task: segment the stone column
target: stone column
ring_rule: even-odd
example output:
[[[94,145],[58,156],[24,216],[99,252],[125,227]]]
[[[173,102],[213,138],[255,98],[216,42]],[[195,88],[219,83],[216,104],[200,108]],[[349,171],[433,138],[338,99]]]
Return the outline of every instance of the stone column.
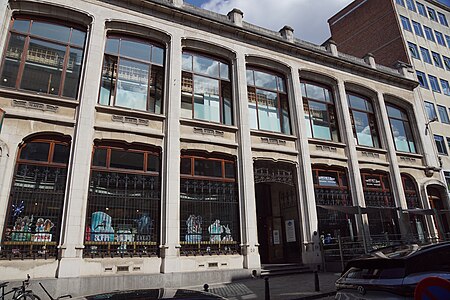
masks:
[[[318,221],[311,162],[309,148],[309,143],[305,121],[302,93],[300,86],[300,76],[298,68],[292,69],[292,83],[293,99],[289,99],[293,114],[292,121],[294,132],[297,136],[297,147],[299,152],[298,159],[297,175],[298,179],[297,183],[299,194],[300,214],[302,221],[302,238],[304,246],[302,250],[302,259],[304,264],[322,264],[314,259],[321,254],[316,252],[313,246],[313,236],[315,231],[318,235]]]
[[[381,120],[381,131],[383,132],[383,136],[385,140],[385,144],[388,152],[387,155],[389,163],[391,187],[392,191],[397,207],[406,210],[407,206],[406,198],[404,192],[401,177],[399,165],[398,163],[396,150],[392,134],[384,96],[381,92],[377,92],[378,102],[381,114],[380,116]],[[409,224],[408,215],[401,212],[399,212],[399,221],[400,231],[403,237],[407,236],[410,231],[409,228]]]
[[[161,243],[161,255],[162,259],[161,272],[163,273],[178,272],[180,267],[178,261],[180,246],[179,239],[180,241],[180,125],[179,120],[181,112],[181,72],[182,64],[181,60],[182,46],[181,41],[183,35],[173,33],[169,46],[167,64],[168,76],[166,108],[166,121],[164,147],[163,153],[162,184],[162,220]]]
[[[356,150],[357,143],[354,137],[346,91],[344,80],[338,80],[338,94],[339,98],[336,102],[337,107],[340,111],[339,114],[342,121],[340,130],[344,135],[343,137],[346,144],[346,152],[348,160],[348,174],[353,204],[356,206],[365,207],[364,194],[363,187],[359,165],[357,149]],[[370,235],[367,215],[356,215],[357,223],[358,235],[362,237],[367,246],[367,239]]]
[[[65,207],[63,213],[63,217],[61,245],[62,255],[61,264],[59,270],[59,277],[77,277],[79,274],[79,262],[82,258],[82,251],[84,247],[84,237],[86,212],[93,141],[94,134],[95,112],[102,69],[103,51],[105,41],[104,28],[104,20],[96,18],[89,28],[87,33],[86,52],[84,63],[85,64],[84,75],[81,80],[80,102],[77,109],[75,130],[71,148],[71,155],[68,173],[66,192]]]
[[[246,62],[244,49],[240,48],[235,48],[237,56],[234,62],[236,66],[235,87],[235,105],[237,112],[236,124],[238,128],[239,153],[238,162],[238,177],[241,212],[242,252],[244,256],[244,268],[249,269],[260,269],[260,264],[257,222],[254,176],[252,149],[249,120],[247,91],[246,80]]]

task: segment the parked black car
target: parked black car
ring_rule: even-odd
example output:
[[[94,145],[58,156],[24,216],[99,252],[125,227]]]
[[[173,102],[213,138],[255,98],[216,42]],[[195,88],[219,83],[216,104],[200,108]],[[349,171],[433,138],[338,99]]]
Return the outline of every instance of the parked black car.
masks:
[[[360,300],[367,299],[412,299],[414,296],[414,291],[417,284],[426,277],[435,276],[450,280],[450,243],[441,243],[421,247],[416,245],[398,246],[389,247],[377,250],[366,257],[353,260],[348,263],[342,275],[336,282],[336,288],[337,290],[336,299],[356,299]]]
[[[95,300],[143,300],[166,299],[189,299],[193,300],[196,299],[203,300],[209,299],[213,300],[220,299],[225,299],[225,298],[209,293],[198,291],[183,289],[138,289],[140,290],[116,291],[112,292],[86,296],[74,298],[74,299]]]

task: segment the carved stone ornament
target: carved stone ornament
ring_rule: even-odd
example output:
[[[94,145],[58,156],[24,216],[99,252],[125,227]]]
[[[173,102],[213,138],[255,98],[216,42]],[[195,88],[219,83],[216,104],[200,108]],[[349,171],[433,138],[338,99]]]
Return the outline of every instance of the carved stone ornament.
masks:
[[[136,125],[140,125],[149,126],[149,120],[139,118],[131,117],[116,115],[112,115],[112,118],[111,118],[113,122],[118,122],[132,124]]]
[[[54,105],[47,104],[36,102],[21,100],[12,100],[12,106],[16,107],[20,107],[28,109],[33,109],[37,110],[53,112],[55,113],[58,111],[59,107]]]
[[[224,132],[219,130],[212,129],[208,129],[199,127],[194,127],[193,130],[194,133],[197,134],[207,135],[218,136],[223,137],[224,136]]]

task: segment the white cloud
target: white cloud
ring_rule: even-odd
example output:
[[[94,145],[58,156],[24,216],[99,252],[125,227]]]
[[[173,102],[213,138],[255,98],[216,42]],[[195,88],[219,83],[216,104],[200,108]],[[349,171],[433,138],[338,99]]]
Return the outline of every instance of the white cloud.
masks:
[[[224,14],[235,8],[242,10],[244,14],[244,21],[266,28],[276,31],[280,30],[285,25],[290,25],[294,30],[294,35],[298,38],[318,44],[323,43],[330,35],[327,20],[333,15],[350,3],[353,0],[209,0],[201,6],[202,8]]]

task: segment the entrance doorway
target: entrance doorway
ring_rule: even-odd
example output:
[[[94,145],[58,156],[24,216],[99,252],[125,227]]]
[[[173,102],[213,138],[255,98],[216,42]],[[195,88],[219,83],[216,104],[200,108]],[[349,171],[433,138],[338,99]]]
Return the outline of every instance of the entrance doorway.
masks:
[[[277,163],[265,161],[256,161],[254,165],[256,206],[257,210],[257,218],[259,249],[262,264],[285,263],[296,263],[301,262],[301,250],[300,221],[298,209],[297,188],[297,181],[295,165],[286,163]]]
[[[430,207],[435,211],[434,220],[435,218],[435,225],[438,232],[439,238],[444,240],[450,236],[450,228],[449,224],[448,213],[442,213],[442,210],[446,210],[448,209],[444,204],[443,200],[446,192],[444,188],[436,185],[432,186],[427,187],[428,198],[430,203]]]

